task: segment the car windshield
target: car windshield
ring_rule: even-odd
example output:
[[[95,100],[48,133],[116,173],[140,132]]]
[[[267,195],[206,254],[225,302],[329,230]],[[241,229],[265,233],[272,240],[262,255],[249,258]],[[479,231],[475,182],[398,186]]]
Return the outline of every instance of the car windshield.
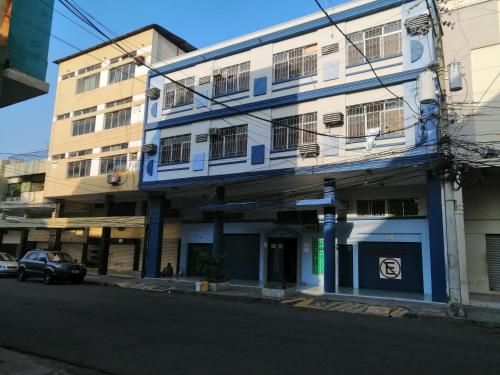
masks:
[[[73,262],[73,260],[70,255],[60,252],[49,252],[48,254],[47,252],[48,259],[53,262]]]
[[[15,258],[10,255],[11,254],[0,253],[0,261],[15,261]]]

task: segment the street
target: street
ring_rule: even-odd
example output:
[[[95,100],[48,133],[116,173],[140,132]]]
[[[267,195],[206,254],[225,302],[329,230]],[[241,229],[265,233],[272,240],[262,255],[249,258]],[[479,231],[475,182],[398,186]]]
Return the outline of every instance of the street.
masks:
[[[81,285],[47,285],[35,280],[21,283],[13,279],[0,279],[0,347],[37,355],[113,374],[245,374],[382,373],[386,374],[453,373],[497,374],[500,367],[500,330],[463,322],[435,319],[399,319],[294,308],[272,302],[256,302],[201,295],[159,293],[102,286],[87,282]]]

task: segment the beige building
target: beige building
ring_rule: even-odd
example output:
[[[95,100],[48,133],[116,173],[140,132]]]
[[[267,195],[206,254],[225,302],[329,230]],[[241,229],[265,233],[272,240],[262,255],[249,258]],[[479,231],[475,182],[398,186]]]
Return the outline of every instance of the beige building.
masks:
[[[444,34],[443,44],[448,76],[448,104],[451,136],[456,164],[462,172],[460,180],[462,188],[455,192],[455,216],[457,225],[458,267],[463,303],[490,304],[500,307],[500,124],[500,2],[493,0],[488,1],[472,0],[456,0],[439,4]],[[449,270],[453,273],[453,264]]]
[[[146,84],[148,77],[148,69],[141,61],[147,65],[191,51],[196,49],[184,40],[157,25],[150,25],[116,38],[113,43],[107,42],[55,61],[59,68],[45,188],[45,197],[56,203],[57,208],[54,214],[58,229],[51,247],[65,249],[92,267],[99,267],[99,273],[106,273],[108,268],[116,272],[140,270],[141,251],[144,236],[145,192],[138,192],[138,171],[143,123]],[[69,246],[72,236],[65,236],[65,229],[79,229],[80,240],[77,246]]]

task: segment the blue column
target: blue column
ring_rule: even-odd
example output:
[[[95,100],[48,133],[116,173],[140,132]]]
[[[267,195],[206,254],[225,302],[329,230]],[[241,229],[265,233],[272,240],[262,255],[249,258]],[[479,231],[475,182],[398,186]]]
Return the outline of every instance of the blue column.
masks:
[[[324,292],[329,293],[336,293],[335,259],[336,237],[335,233],[336,219],[336,212],[334,207],[329,206],[324,208],[324,222],[323,226],[324,248]],[[335,181],[332,179],[325,179],[324,184],[324,198],[328,198],[335,199]]]
[[[164,214],[166,206],[166,202],[164,194],[160,194],[149,197],[149,199],[147,239],[146,264],[146,270],[145,277],[159,277],[161,262],[163,234],[164,218]]]
[[[432,300],[435,302],[447,302],[446,277],[445,255],[444,244],[443,222],[441,192],[441,183],[439,177],[434,176],[433,172],[428,172],[427,177],[427,212],[429,232],[430,252],[431,270]]]
[[[215,214],[213,230],[213,251],[212,249],[213,256],[218,256],[224,252],[223,245],[223,235],[224,227],[223,212],[216,211]],[[217,186],[216,191],[216,203],[223,203],[225,198],[225,186]]]

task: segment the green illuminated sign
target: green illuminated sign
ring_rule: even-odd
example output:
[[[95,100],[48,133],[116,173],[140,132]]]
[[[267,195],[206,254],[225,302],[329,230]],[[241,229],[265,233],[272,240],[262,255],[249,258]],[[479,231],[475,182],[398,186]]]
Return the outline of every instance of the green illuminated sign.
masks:
[[[312,273],[315,275],[323,275],[324,273],[324,243],[323,238],[319,238],[317,239],[313,239],[312,260]]]

